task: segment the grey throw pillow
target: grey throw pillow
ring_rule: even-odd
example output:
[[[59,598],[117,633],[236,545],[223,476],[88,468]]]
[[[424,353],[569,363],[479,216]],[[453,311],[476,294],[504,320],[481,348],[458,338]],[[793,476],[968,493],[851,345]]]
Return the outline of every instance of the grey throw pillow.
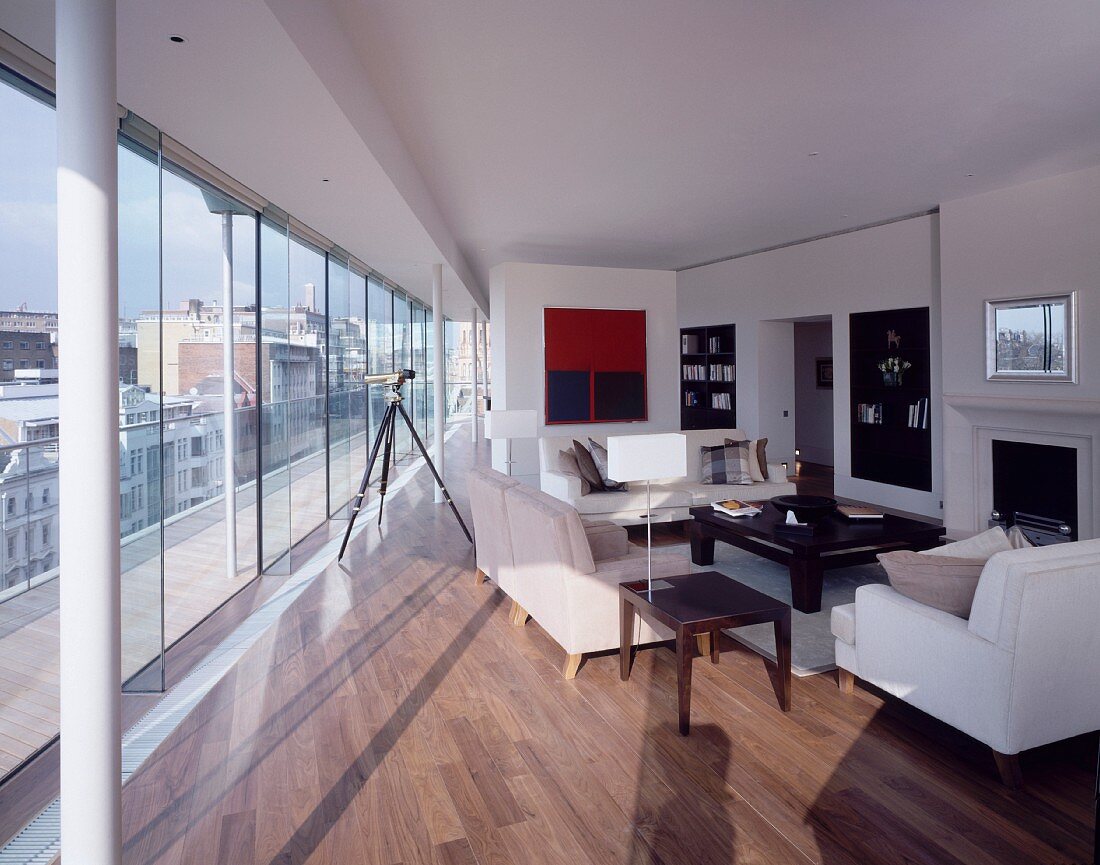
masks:
[[[603,482],[598,469],[588,448],[578,441],[573,440],[573,450],[581,478],[590,485],[590,490],[603,491]]]
[[[589,438],[589,450],[601,479],[602,484],[604,491],[624,491],[628,488],[625,483],[617,482],[609,479],[607,471],[608,461],[608,455],[605,447]]]
[[[978,582],[985,565],[985,559],[963,558],[903,550],[879,554],[877,558],[886,570],[890,584],[897,592],[918,602],[962,618],[969,617]]]
[[[727,440],[726,445],[710,447],[701,446],[702,484],[738,484],[747,485],[753,483],[749,468],[749,441],[734,442]]]
[[[592,488],[590,483],[581,475],[576,455],[572,448],[566,451],[559,450],[556,470],[561,474],[578,478],[581,483],[581,495],[587,495],[590,493]]]

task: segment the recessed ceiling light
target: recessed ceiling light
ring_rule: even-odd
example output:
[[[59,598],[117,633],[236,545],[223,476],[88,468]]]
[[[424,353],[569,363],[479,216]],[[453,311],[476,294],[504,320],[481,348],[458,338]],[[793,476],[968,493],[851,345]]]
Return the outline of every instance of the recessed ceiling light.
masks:
[[[975,175],[972,173],[968,173],[967,172],[966,177],[972,177]]]
[[[186,42],[186,38],[177,34],[173,34],[168,37],[171,42],[178,44],[182,44]]]
[[[810,152],[808,155],[811,157],[815,157],[819,155],[819,152],[815,151],[814,152]]]
[[[322,178],[322,182],[326,183],[330,182],[330,179],[326,177],[327,178]]]

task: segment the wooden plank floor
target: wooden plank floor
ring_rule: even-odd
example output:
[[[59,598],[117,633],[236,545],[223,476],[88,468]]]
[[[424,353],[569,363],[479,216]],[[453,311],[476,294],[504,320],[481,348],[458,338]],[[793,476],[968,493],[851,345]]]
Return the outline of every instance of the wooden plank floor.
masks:
[[[1000,786],[986,750],[918,713],[862,690],[846,698],[829,675],[795,680],[791,713],[779,712],[764,661],[746,649],[727,644],[719,666],[696,660],[690,738],[677,735],[673,655],[662,647],[641,652],[629,683],[619,682],[616,655],[590,658],[572,682],[560,678],[564,653],[532,622],[519,629],[508,624],[508,602],[492,584],[473,585],[471,551],[445,507],[433,505],[425,476],[389,501],[385,530],[363,532],[344,561],[322,574],[138,772],[124,790],[125,861],[133,865],[339,863],[647,863],[825,863],[831,865],[874,863],[1063,863],[1088,861],[1091,826],[1091,766],[1084,754],[1095,739],[1025,754],[1026,789],[1014,793]],[[447,450],[451,478],[486,452],[456,436]],[[453,479],[450,490],[466,514],[464,485]]]

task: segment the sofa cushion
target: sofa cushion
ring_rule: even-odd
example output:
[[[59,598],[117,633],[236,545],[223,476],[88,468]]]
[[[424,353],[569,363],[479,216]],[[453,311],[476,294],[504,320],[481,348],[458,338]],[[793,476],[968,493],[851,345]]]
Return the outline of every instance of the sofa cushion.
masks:
[[[584,529],[595,563],[628,555],[630,551],[630,546],[626,528],[604,519],[590,522],[584,521]]]
[[[877,558],[886,570],[891,586],[900,594],[920,603],[965,619],[969,617],[979,579],[985,565],[986,559],[927,554],[906,550],[878,554]]]
[[[609,491],[618,491],[627,489],[626,483],[611,479],[608,475],[608,453],[606,448],[601,444],[589,438],[589,450],[600,477],[603,489]]]
[[[704,505],[733,498],[754,501],[766,501],[775,496],[796,494],[795,484],[788,482],[768,482],[748,485],[740,484],[709,484],[682,482],[665,487],[678,489],[691,495],[693,506]]]
[[[973,559],[979,559],[984,562],[996,553],[1006,551],[1013,548],[1004,530],[998,525],[986,531],[966,539],[946,544],[942,546],[924,551],[925,555]]]
[[[830,626],[832,634],[838,639],[849,645],[854,646],[856,641],[855,622],[855,603],[833,606],[830,615]]]
[[[768,466],[766,453],[767,437],[753,440],[749,440],[749,472],[753,482],[763,482],[768,480]],[[728,447],[737,445],[737,441],[730,439],[726,439],[724,444]]]
[[[603,482],[598,469],[588,448],[577,440],[573,440],[573,450],[582,480],[588,482],[592,491],[598,491],[603,489]]]
[[[646,491],[644,485],[636,485],[628,491],[616,492],[593,492],[573,503],[580,514],[598,514],[635,511],[640,515],[646,513]],[[693,503],[692,493],[673,487],[653,486],[651,494],[651,505],[652,509],[678,507],[690,507]]]
[[[701,482],[708,485],[721,484],[752,484],[752,479],[749,469],[749,453],[748,440],[738,442],[728,442],[724,445],[713,447],[702,446],[701,451]]]
[[[577,477],[581,482],[581,495],[588,495],[591,491],[591,484],[581,475],[576,455],[574,450],[571,448],[567,450],[559,450],[557,453],[557,462],[553,469],[566,476]]]

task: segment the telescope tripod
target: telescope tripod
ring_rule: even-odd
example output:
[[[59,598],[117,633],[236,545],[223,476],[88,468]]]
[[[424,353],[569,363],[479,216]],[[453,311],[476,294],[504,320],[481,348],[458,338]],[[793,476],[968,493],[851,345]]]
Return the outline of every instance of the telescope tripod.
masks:
[[[435,467],[423,443],[402,404],[403,398],[400,392],[401,384],[391,386],[391,392],[385,395],[387,406],[377,437],[372,448],[367,467],[357,494],[351,503],[351,514],[338,555],[338,560],[342,559],[350,538],[356,519],[363,504],[380,447],[384,446],[379,491],[378,525],[381,526],[385,497],[387,492],[390,470],[394,465],[396,455],[394,441],[397,416],[402,418],[425,461],[435,481],[468,540],[473,544],[473,539],[468,529]]]

